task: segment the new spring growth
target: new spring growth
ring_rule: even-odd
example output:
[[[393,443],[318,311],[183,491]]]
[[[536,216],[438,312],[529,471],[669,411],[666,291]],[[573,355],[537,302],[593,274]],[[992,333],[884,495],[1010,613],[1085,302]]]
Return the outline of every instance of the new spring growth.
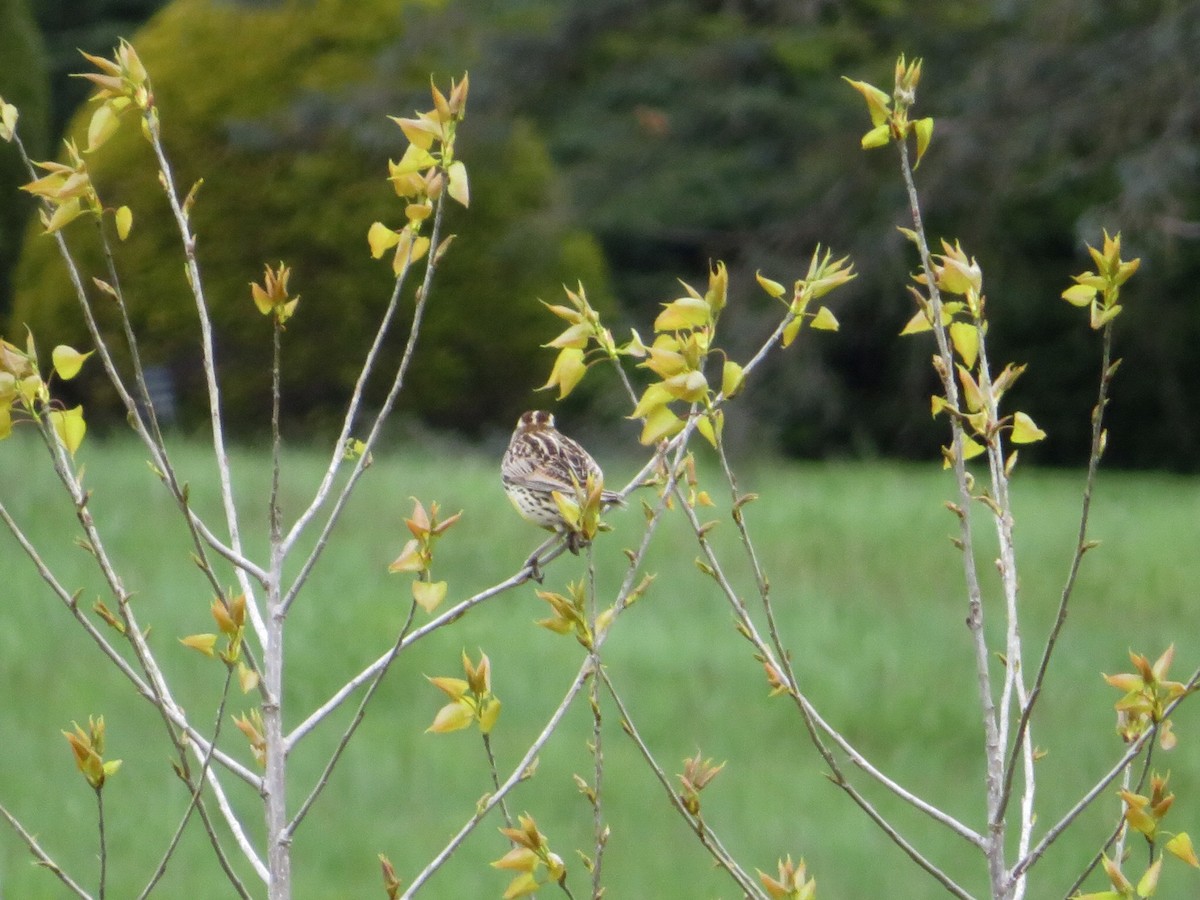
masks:
[[[299,295],[291,297],[288,292],[288,282],[292,271],[281,261],[276,269],[272,269],[269,265],[264,267],[264,276],[262,284],[250,283],[252,298],[259,311],[265,316],[273,315],[276,323],[281,327],[291,318],[300,299]]]
[[[559,349],[549,380],[537,390],[559,389],[558,400],[567,397],[581,381],[589,366],[602,359],[613,359],[619,354],[637,355],[633,350],[617,347],[610,331],[602,325],[599,315],[588,301],[583,285],[579,283],[576,290],[563,287],[571,306],[554,305],[539,301],[556,316],[568,323],[568,327],[543,347]]]
[[[784,860],[778,860],[778,878],[774,878],[759,870],[758,875],[772,900],[813,900],[816,896],[816,878],[808,879],[805,861],[802,858],[798,864],[794,864],[789,854]]]
[[[684,772],[678,775],[681,785],[681,794],[684,805],[688,812],[695,816],[699,816],[700,806],[700,794],[722,770],[726,762],[714,766],[711,759],[703,759],[699,750],[695,756],[684,760]]]
[[[1087,248],[1097,268],[1095,272],[1089,270],[1072,278],[1076,283],[1062,293],[1063,299],[1075,306],[1089,309],[1090,326],[1094,329],[1101,328],[1121,312],[1123,307],[1119,304],[1120,288],[1137,270],[1141,259],[1121,260],[1120,233],[1111,238],[1105,230],[1102,250],[1098,250],[1089,244]]]
[[[937,330],[944,333],[953,351],[955,374],[960,385],[958,405],[951,403],[949,396],[932,395],[930,413],[935,417],[944,411],[968,426],[963,438],[963,459],[970,459],[983,453],[1003,429],[1015,445],[1041,441],[1046,435],[1028,414],[1018,410],[1009,416],[1000,417],[998,409],[1001,399],[1025,370],[1026,366],[1009,364],[993,379],[980,365],[981,350],[987,330],[986,299],[982,292],[982,271],[976,259],[968,255],[959,242],[952,244],[942,240],[942,253],[930,255],[931,272],[914,274],[913,280],[920,288],[910,285],[910,291],[919,308],[902,330],[901,336]],[[941,297],[940,318],[935,322],[934,304],[926,292],[930,291],[930,276]],[[942,447],[944,467],[954,465],[955,450],[951,447]],[[933,363],[944,383],[948,370],[943,359],[935,355]],[[901,230],[916,243],[916,234],[907,228]],[[1015,464],[1015,456],[1010,456],[1010,463]]]
[[[114,775],[122,765],[121,760],[103,761],[105,738],[105,724],[103,716],[94,719],[89,716],[87,730],[73,722],[74,732],[62,731],[70,746],[77,766],[92,788],[98,791],[102,789],[108,777]]]
[[[413,262],[420,260],[429,250],[429,238],[421,234],[424,224],[433,215],[434,203],[444,192],[465,207],[469,205],[470,195],[467,171],[462,161],[455,158],[455,144],[457,125],[465,116],[469,82],[466,74],[459,83],[452,80],[449,98],[432,84],[433,109],[416,113],[414,118],[389,117],[401,128],[409,144],[400,160],[388,162],[389,179],[397,196],[406,202],[405,213],[407,222],[402,228],[392,229],[380,222],[373,223],[367,234],[372,256],[377,259],[393,247],[393,273],[399,278]],[[435,262],[448,246],[452,237],[446,239],[435,253]]]
[[[462,663],[466,678],[426,676],[430,683],[437,687],[449,696],[451,701],[439,710],[433,722],[425,731],[437,734],[453,732],[477,723],[482,734],[488,735],[495,724],[501,709],[501,703],[492,692],[490,661],[486,654],[481,653],[479,664],[473,664],[464,650],[462,657]]]
[[[19,113],[17,107],[4,101],[3,97],[0,97],[0,139],[6,142],[10,142],[14,139],[16,132],[16,125],[19,117]]]
[[[1124,805],[1123,818],[1129,830],[1142,834],[1150,848],[1153,860],[1134,886],[1121,870],[1121,861],[1111,859],[1104,854],[1101,863],[1111,884],[1119,893],[1079,895],[1091,898],[1112,897],[1149,897],[1154,895],[1160,881],[1165,855],[1161,853],[1155,854],[1154,849],[1160,836],[1166,833],[1161,826],[1161,822],[1174,803],[1175,795],[1167,791],[1169,776],[1151,775],[1151,790],[1148,797],[1129,790],[1118,791]],[[1195,868],[1200,868],[1190,837],[1186,832],[1180,832],[1169,838],[1162,847],[1166,852]]]
[[[815,249],[805,276],[795,281],[790,299],[785,299],[786,289],[782,284],[756,272],[756,278],[760,286],[768,295],[784,304],[789,312],[782,335],[782,346],[786,348],[793,342],[804,324],[808,322],[812,329],[834,331],[839,329],[839,323],[827,306],[820,306],[815,313],[809,310],[812,301],[817,300],[856,277],[853,266],[848,257],[833,259],[831,251],[818,245]]]
[[[247,666],[240,656],[245,626],[246,602],[244,594],[239,594],[227,600],[220,597],[213,600],[210,606],[210,612],[219,632],[194,634],[181,638],[180,643],[210,658],[219,659],[228,667],[234,669],[243,693],[248,693],[258,685],[258,674]],[[218,652],[217,643],[222,635],[225,639],[225,647]]]
[[[843,75],[843,79],[862,95],[866,102],[873,127],[860,139],[863,150],[883,146],[894,141],[904,141],[913,133],[916,137],[916,160],[913,167],[915,171],[930,144],[935,120],[929,117],[913,121],[909,117],[909,110],[915,103],[917,86],[920,80],[922,60],[918,58],[908,63],[902,54],[896,63],[892,96],[867,82],[851,80]]]
[[[390,573],[415,573],[418,577],[412,584],[413,600],[427,612],[432,612],[445,598],[448,588],[447,581],[432,581],[432,567],[434,547],[438,539],[460,519],[462,511],[443,519],[439,518],[440,510],[437,501],[432,502],[428,512],[417,498],[412,498],[414,505],[412,514],[405,523],[413,537],[405,544],[400,555],[387,567]]]
[[[1114,705],[1118,715],[1117,732],[1126,743],[1136,740],[1148,728],[1158,725],[1158,738],[1163,749],[1171,749],[1176,743],[1170,720],[1165,718],[1167,706],[1186,694],[1188,688],[1180,682],[1167,680],[1167,674],[1174,655],[1173,643],[1152,665],[1145,656],[1130,651],[1130,658],[1134,665],[1135,672],[1103,676],[1107,683],[1123,692],[1123,697]]]
[[[48,419],[58,440],[73,458],[87,431],[82,405],[69,409],[53,399],[50,391],[51,379],[70,380],[78,375],[85,361],[94,351],[82,353],[67,345],[57,345],[52,352],[52,370],[45,378],[39,373],[37,351],[31,331],[24,350],[4,340],[0,340],[0,441],[11,436],[15,413],[19,418],[41,421],[43,416]]]
[[[525,814],[518,817],[519,828],[499,828],[500,832],[515,845],[504,857],[491,863],[492,867],[518,872],[517,876],[509,883],[503,896],[506,900],[530,895],[548,884],[562,884],[566,877],[566,867],[561,857],[550,849],[546,837],[538,829],[532,816]]]

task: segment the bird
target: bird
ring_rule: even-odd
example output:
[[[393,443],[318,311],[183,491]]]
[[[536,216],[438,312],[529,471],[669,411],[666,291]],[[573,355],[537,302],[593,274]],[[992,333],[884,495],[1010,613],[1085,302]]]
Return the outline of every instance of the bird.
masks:
[[[580,498],[590,476],[594,485],[603,486],[603,474],[598,462],[577,442],[556,429],[553,413],[534,409],[521,414],[501,463],[502,482],[509,499],[523,518],[545,529],[565,534],[568,548],[575,554],[588,543],[584,536],[570,528],[553,496],[556,491],[570,499]],[[625,504],[619,493],[601,489],[601,508]],[[529,560],[536,577],[537,553]]]

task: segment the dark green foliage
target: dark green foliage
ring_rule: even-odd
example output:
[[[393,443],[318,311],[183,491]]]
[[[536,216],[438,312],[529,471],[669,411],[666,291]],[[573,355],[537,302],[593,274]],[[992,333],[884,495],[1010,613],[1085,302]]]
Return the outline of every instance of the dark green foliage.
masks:
[[[48,83],[44,48],[30,12],[28,0],[0,0],[0,96],[20,109],[19,133],[29,152],[40,156],[46,152],[49,138],[47,120],[49,109]],[[25,222],[34,207],[31,198],[17,192],[17,187],[27,181],[28,177],[14,148],[0,142],[0,280],[0,322],[8,311],[11,298],[11,273],[19,252]]]
[[[735,354],[756,344],[775,317],[751,279],[756,268],[785,282],[799,275],[817,241],[852,255],[861,276],[838,301],[842,332],[810,341],[769,364],[770,391],[748,394],[748,408],[731,420],[731,438],[742,428],[757,443],[770,435],[794,455],[889,454],[929,457],[945,429],[923,417],[932,386],[928,340],[895,337],[913,310],[903,286],[916,261],[910,247],[892,228],[908,217],[894,153],[857,150],[866,123],[861,104],[838,75],[891,84],[891,65],[900,51],[927,58],[917,113],[937,118],[933,147],[917,174],[931,234],[959,239],[983,264],[995,358],[1031,363],[1014,399],[1049,431],[1049,439],[1025,455],[1045,462],[1078,463],[1083,459],[1098,362],[1097,343],[1058,294],[1088,262],[1082,244],[1099,242],[1102,228],[1123,231],[1125,249],[1144,258],[1117,329],[1117,354],[1125,358],[1111,408],[1110,463],[1195,469],[1200,463],[1200,383],[1190,357],[1200,338],[1200,306],[1194,298],[1200,260],[1200,171],[1195,146],[1200,127],[1200,97],[1189,62],[1200,35],[1200,3],[1051,1],[1034,4],[847,0],[837,3],[705,0],[460,0],[405,10],[405,39],[382,49],[368,35],[393,28],[398,16],[354,11],[341,30],[360,34],[357,74],[341,73],[353,61],[310,43],[284,66],[246,61],[239,102],[252,107],[270,77],[306,78],[305,65],[317,64],[331,76],[420,85],[431,68],[447,75],[471,66],[473,132],[484,114],[496,122],[529,116],[567,186],[561,199],[600,240],[621,300],[641,324],[677,292],[676,277],[700,281],[710,258],[728,261],[734,298],[724,324]],[[377,105],[326,104],[300,84],[291,111],[294,130],[323,122],[358,147],[372,128]],[[202,29],[181,45],[191,57],[208,54],[206,79],[194,80],[172,126],[178,128],[220,81],[222,34],[210,50]],[[267,139],[253,109],[227,121],[231,147]],[[89,0],[83,6],[128,10],[155,0]],[[277,3],[215,4],[262,8],[264,16]],[[302,279],[306,261],[290,259]],[[537,356],[544,377],[551,356]],[[418,99],[386,109],[408,110]]]
[[[837,308],[844,328],[772,363],[750,433],[775,432],[786,450],[801,455],[884,453],[928,457],[945,428],[923,421],[932,384],[929,341],[895,338],[914,309],[903,288],[916,256],[892,228],[907,221],[907,205],[894,152],[857,150],[868,121],[839,74],[890,86],[892,63],[900,52],[927,59],[917,113],[937,118],[933,149],[917,173],[931,233],[960,239],[983,263],[996,358],[1030,362],[1019,401],[1051,435],[1029,456],[1052,462],[1081,463],[1097,380],[1098,348],[1058,294],[1088,262],[1082,243],[1099,243],[1102,227],[1123,231],[1126,248],[1145,259],[1118,327],[1118,353],[1126,357],[1111,411],[1110,462],[1192,469],[1200,465],[1200,382],[1187,349],[1200,342],[1200,305],[1194,300],[1200,236],[1195,136],[1200,127],[1200,99],[1188,61],[1200,34],[1200,5],[1127,2],[1102,6],[1063,0],[1040,4],[871,2],[828,3],[578,0],[540,31],[507,38],[499,55],[514,111],[537,114],[585,216],[603,241],[622,300],[645,313],[674,294],[673,276],[697,277],[710,257],[729,262],[733,293],[752,294],[755,268],[786,281],[799,274],[818,240],[853,256],[861,275]],[[749,348],[769,325],[762,315],[732,305],[727,318]]]
[[[398,159],[406,143],[386,114],[408,115],[427,106],[430,69],[442,80],[470,64],[405,32],[390,0],[367,3],[333,0],[252,10],[192,0],[178,0],[136,37],[138,49],[150,71],[181,193],[203,176],[193,215],[200,263],[213,316],[227,412],[239,428],[266,425],[271,328],[250,301],[248,282],[260,279],[263,265],[283,260],[293,268],[291,290],[303,296],[296,316],[288,322],[284,348],[285,404],[293,423],[325,421],[344,402],[392,288],[390,264],[369,259],[366,235],[371,221],[403,225],[403,208],[386,181],[388,156]],[[555,191],[552,168],[536,132],[518,122],[495,120],[473,97],[459,152],[472,176],[472,209],[448,216],[448,231],[459,233],[435,286],[404,404],[431,423],[472,431],[511,423],[542,379],[549,354],[536,349],[554,332],[536,297],[555,297],[564,282],[582,278],[603,305],[606,297],[604,267],[592,239],[572,225]],[[147,145],[132,121],[94,160],[94,177],[106,202],[133,207],[134,232],[119,253],[119,266],[147,363],[167,365],[177,377],[186,420],[201,422],[205,405],[194,309],[184,278],[176,231],[154,174]],[[16,319],[30,324],[43,342],[83,341],[78,313],[52,242],[40,239],[21,262]],[[389,346],[368,404],[380,402],[401,355],[406,325]],[[68,229],[90,272],[101,273],[88,221]]]

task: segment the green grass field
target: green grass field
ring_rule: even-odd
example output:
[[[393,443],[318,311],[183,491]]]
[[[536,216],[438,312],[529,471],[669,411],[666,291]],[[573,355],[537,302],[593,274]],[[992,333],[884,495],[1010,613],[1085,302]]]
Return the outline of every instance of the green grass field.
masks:
[[[983,813],[981,731],[959,556],[949,543],[951,478],[936,465],[762,463],[745,468],[741,485],[763,497],[747,509],[797,671],[821,710],[880,767],[977,828]],[[648,566],[659,578],[644,600],[620,619],[605,649],[606,664],[646,738],[671,774],[696,750],[729,765],[704,796],[706,818],[744,865],[772,872],[783,853],[807,859],[822,898],[927,897],[941,894],[828,780],[790,704],[773,698],[714,585],[692,565],[697,548],[676,512],[662,528]],[[490,785],[476,733],[424,734],[443,697],[422,676],[458,675],[461,650],[489,652],[504,710],[493,739],[502,769],[513,764],[554,708],[582,659],[579,645],[533,625],[546,608],[528,585],[487,602],[399,658],[331,785],[298,834],[294,856],[298,898],[382,897],[376,853],[388,853],[405,880],[457,830]],[[0,535],[0,798],[86,886],[96,882],[94,804],[59,730],[102,713],[109,728],[109,756],[124,758],[124,769],[106,790],[112,897],[133,896],[145,882],[185,804],[156,720],[47,591],[10,535]],[[1039,821],[1049,824],[1120,754],[1109,689],[1099,673],[1126,670],[1129,648],[1155,655],[1174,640],[1180,677],[1200,664],[1196,585],[1200,583],[1200,482],[1164,475],[1102,474],[1091,532],[1104,543],[1085,562],[1070,620],[1034,724],[1035,741],[1048,754],[1039,764]],[[389,446],[381,450],[289,624],[287,708],[292,725],[388,645],[407,609],[408,578],[385,571],[405,540],[410,494],[465,513],[439,547],[435,570],[458,600],[511,574],[543,535],[514,515],[501,491],[494,459],[455,451]],[[219,666],[178,645],[177,636],[211,630],[208,590],[169,502],[132,443],[91,441],[82,448],[96,515],[155,645],[195,721],[212,721],[221,675]],[[739,896],[675,816],[608,708],[605,810],[613,832],[604,865],[610,898],[733,898]],[[1082,478],[1076,473],[1021,471],[1015,489],[1026,655],[1033,662],[1054,613],[1077,523]],[[0,499],[33,536],[61,580],[89,601],[104,594],[95,566],[76,545],[72,514],[32,440],[0,443]],[[572,773],[590,774],[590,715],[581,703],[542,755],[536,777],[510,797],[511,809],[530,812],[570,866],[576,897],[588,892],[574,849],[590,847],[591,812],[570,781]],[[441,898],[500,897],[508,878],[486,864],[507,850],[497,819],[478,830],[424,894]],[[865,790],[925,852],[974,891],[984,891],[983,864],[971,848],[862,781]],[[1200,836],[1200,721],[1187,705],[1177,719],[1181,747],[1157,759],[1180,797],[1165,825]],[[1060,897],[1118,808],[1111,796],[1055,847],[1033,874],[1030,898]],[[191,832],[156,896],[230,897],[199,830]],[[52,876],[35,868],[15,834],[0,826],[0,896],[14,899],[67,896]],[[634,508],[608,516],[615,527],[595,548],[601,592],[614,591],[642,520]],[[267,470],[255,452],[234,457],[250,546],[263,547]],[[323,455],[296,452],[286,457],[285,514],[300,510],[325,464]],[[292,803],[299,802],[340,731],[329,723],[294,753]],[[183,444],[176,457],[199,510],[217,510],[204,447]],[[725,522],[715,532],[747,597],[753,592],[728,519],[728,496],[709,470],[703,477]],[[1168,864],[1159,898],[1200,894],[1200,874]],[[583,571],[583,561],[567,556],[549,567],[545,586],[559,588]],[[1002,624],[993,577],[985,615],[995,635]],[[231,781],[231,793],[257,829],[254,799]],[[224,744],[249,761],[242,736],[226,724]],[[613,482],[636,466],[605,459]],[[1129,871],[1141,872],[1145,850],[1135,844]],[[230,711],[250,706],[239,694]]]

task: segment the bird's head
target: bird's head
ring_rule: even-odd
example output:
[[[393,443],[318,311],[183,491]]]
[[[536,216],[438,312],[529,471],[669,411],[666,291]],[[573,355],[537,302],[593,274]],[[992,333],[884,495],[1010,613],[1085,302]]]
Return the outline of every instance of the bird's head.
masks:
[[[554,415],[546,411],[535,410],[522,413],[516,427],[517,432],[534,432],[555,428]]]

